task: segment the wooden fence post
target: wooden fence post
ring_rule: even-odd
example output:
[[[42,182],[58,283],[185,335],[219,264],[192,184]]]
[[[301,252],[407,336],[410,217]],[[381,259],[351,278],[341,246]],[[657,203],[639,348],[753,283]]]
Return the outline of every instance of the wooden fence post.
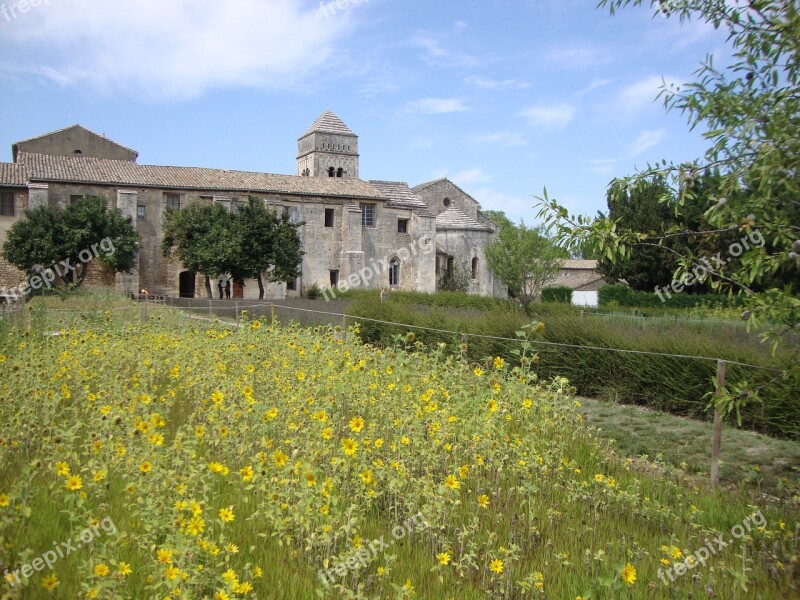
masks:
[[[347,316],[342,314],[343,320],[342,337],[343,341],[347,341]]]
[[[722,421],[722,413],[719,406],[715,406],[712,443],[711,472],[711,485],[716,487],[719,483],[719,459],[721,447]],[[725,385],[726,377],[726,361],[720,359],[717,364],[717,388],[716,397],[719,398]]]
[[[274,325],[275,321],[275,307],[274,303],[270,303],[271,320],[271,324]]]
[[[461,358],[463,361],[466,357],[466,355],[468,347],[468,338],[467,334],[462,334],[461,339],[461,349],[460,347],[461,354]]]

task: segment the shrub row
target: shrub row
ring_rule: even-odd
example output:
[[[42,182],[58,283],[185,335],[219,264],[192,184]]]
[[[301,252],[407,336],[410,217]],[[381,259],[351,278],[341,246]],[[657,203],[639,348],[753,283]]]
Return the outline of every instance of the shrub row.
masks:
[[[555,302],[571,304],[572,300],[572,288],[565,286],[550,286],[543,289],[541,293],[541,300],[544,302]]]
[[[534,320],[546,324],[535,345],[539,355],[538,374],[543,378],[566,376],[582,396],[605,398],[616,402],[642,405],[684,416],[708,419],[706,393],[711,391],[716,368],[715,361],[596,350],[589,346],[719,358],[780,369],[787,359],[780,356],[773,358],[755,335],[710,335],[707,329],[689,324],[632,322],[628,320],[581,316],[579,311],[565,305],[544,303],[533,305],[531,317],[509,305],[488,310],[413,304],[398,294],[391,294],[385,303],[370,296],[361,296],[347,310],[351,316],[490,337],[468,337],[467,357],[470,361],[482,363],[489,357],[500,356],[513,364],[516,358],[511,351],[520,346],[514,339],[522,326]],[[737,384],[746,381],[751,387],[766,386],[761,392],[761,402],[751,402],[743,411],[742,427],[782,437],[800,439],[800,372],[788,380],[773,381],[774,372],[728,365],[728,384]],[[416,340],[429,346],[444,342],[448,352],[458,353],[462,336],[359,320],[361,340],[368,343],[388,345],[413,330]]]
[[[734,296],[708,294],[704,295],[684,293],[672,293],[668,295],[662,292],[661,297],[653,292],[636,291],[622,284],[601,286],[598,296],[600,306],[615,306],[653,308],[694,308],[699,307],[720,308],[734,307],[740,304],[739,299]]]

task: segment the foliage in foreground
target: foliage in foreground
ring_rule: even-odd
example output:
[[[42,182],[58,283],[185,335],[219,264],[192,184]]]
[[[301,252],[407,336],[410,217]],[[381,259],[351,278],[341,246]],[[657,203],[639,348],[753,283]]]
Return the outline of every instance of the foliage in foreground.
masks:
[[[362,295],[348,310],[349,315],[361,317],[360,336],[364,342],[390,345],[395,335],[405,334],[407,328],[382,322],[403,323],[432,329],[479,335],[469,336],[466,354],[471,361],[483,361],[488,356],[499,356],[511,360],[520,343],[517,334],[532,318],[546,325],[533,343],[540,357],[535,371],[544,379],[566,376],[582,396],[606,398],[615,402],[643,405],[683,416],[708,418],[706,394],[712,390],[716,362],[645,354],[608,352],[596,348],[611,348],[718,358],[755,365],[757,369],[728,365],[728,381],[734,386],[763,387],[759,402],[751,402],[741,409],[741,426],[777,436],[800,439],[800,406],[796,400],[800,391],[800,370],[790,371],[785,379],[769,369],[780,369],[790,363],[787,354],[779,353],[773,357],[755,335],[739,331],[738,322],[733,326],[662,319],[625,318],[587,313],[582,317],[578,308],[557,303],[531,304],[529,315],[506,305],[489,310],[458,309],[456,305],[426,307],[409,303],[405,298],[390,294],[386,302],[380,303],[373,295]],[[460,335],[413,328],[418,339],[431,346],[446,342],[448,352],[459,354]],[[736,424],[731,414],[728,423]]]
[[[661,584],[657,571],[760,511],[767,523],[671,586],[678,596],[710,587],[722,598],[746,598],[757,592],[772,598],[789,597],[796,584],[796,498],[761,507],[752,498],[719,496],[690,485],[677,470],[652,475],[616,458],[579,420],[560,380],[549,388],[527,386],[527,371],[498,360],[486,371],[440,355],[378,350],[340,339],[341,332],[270,328],[257,321],[243,321],[241,330],[158,318],[144,324],[107,313],[104,324],[49,335],[13,333],[0,350],[5,376],[0,388],[0,562],[12,571],[91,525],[113,520],[114,528],[55,563],[52,572],[37,573],[23,586],[1,588],[7,597],[40,598],[51,588],[67,597],[204,598],[263,597],[450,598],[455,587],[461,599],[534,597],[649,598]],[[382,537],[390,545],[324,586],[318,570],[335,567]],[[423,524],[400,540],[396,530],[409,520]]]

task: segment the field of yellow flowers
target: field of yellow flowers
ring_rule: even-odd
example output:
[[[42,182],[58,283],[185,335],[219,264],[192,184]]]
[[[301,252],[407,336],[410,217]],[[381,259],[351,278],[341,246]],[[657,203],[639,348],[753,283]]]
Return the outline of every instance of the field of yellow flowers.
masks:
[[[377,350],[339,331],[282,326],[244,317],[238,326],[189,318],[164,310],[140,319],[137,312],[113,310],[30,318],[0,329],[0,598],[206,598],[210,599],[417,598],[427,599],[544,598],[558,600],[642,598],[798,598],[798,490],[788,489],[783,499],[711,491],[678,470],[618,457],[582,423],[566,381],[536,383],[533,356],[511,365],[498,358],[472,366],[414,344],[411,337],[397,348]],[[732,542],[701,563],[687,557],[717,537]]]

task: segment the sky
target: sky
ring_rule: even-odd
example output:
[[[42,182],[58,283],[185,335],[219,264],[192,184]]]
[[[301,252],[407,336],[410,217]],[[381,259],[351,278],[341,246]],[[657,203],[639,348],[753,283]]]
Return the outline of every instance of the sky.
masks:
[[[722,33],[699,21],[681,24],[646,7],[623,9],[613,16],[589,0],[260,0],[0,0],[0,161],[10,162],[13,142],[78,123],[138,151],[140,164],[191,166],[295,174],[297,139],[322,112],[331,109],[360,137],[360,178],[405,181],[412,185],[447,176],[476,198],[484,209],[503,210],[515,221],[536,222],[536,199],[545,189],[572,212],[591,215],[606,208],[605,193],[609,182],[662,159],[679,162],[700,157],[706,148],[701,129],[690,131],[685,114],[667,112],[657,96],[662,83],[687,84],[708,53],[724,60],[730,53]]]

